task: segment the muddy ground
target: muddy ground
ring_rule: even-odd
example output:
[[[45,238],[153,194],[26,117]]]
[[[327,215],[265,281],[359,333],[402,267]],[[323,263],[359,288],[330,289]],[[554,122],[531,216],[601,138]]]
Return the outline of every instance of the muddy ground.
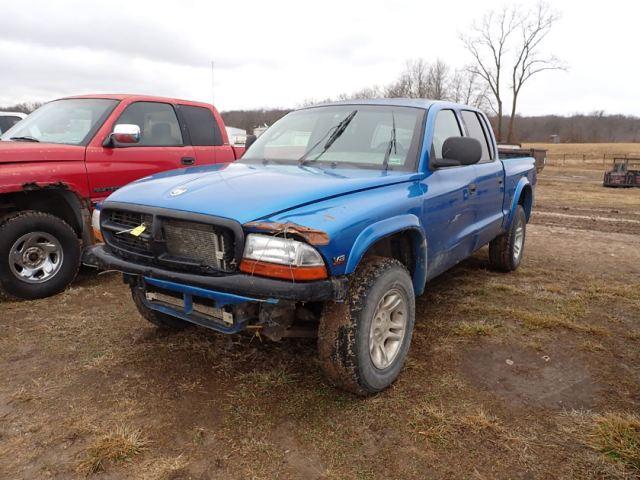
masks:
[[[161,334],[139,317],[118,275],[84,272],[64,294],[37,302],[0,302],[0,478],[129,478],[200,479],[235,478],[374,479],[506,478],[523,479],[572,478],[636,478],[640,473],[640,266],[640,190],[604,190],[599,184],[602,170],[548,168],[541,174],[537,210],[528,229],[524,263],[516,273],[506,275],[489,271],[486,249],[431,283],[417,302],[417,321],[410,358],[398,382],[386,392],[364,400],[330,389],[319,376],[313,340],[287,340],[276,344],[245,336],[226,337],[197,327],[177,334]]]

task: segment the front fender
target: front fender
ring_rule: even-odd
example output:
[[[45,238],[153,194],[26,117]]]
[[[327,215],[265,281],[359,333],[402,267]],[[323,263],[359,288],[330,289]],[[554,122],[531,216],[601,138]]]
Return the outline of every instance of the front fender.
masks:
[[[350,251],[345,271],[348,274],[353,273],[369,248],[381,239],[396,233],[409,230],[414,234],[413,239],[413,245],[416,262],[413,278],[414,292],[418,295],[422,294],[426,282],[427,272],[427,244],[424,230],[418,217],[412,214],[404,214],[382,220],[367,226],[357,237]]]

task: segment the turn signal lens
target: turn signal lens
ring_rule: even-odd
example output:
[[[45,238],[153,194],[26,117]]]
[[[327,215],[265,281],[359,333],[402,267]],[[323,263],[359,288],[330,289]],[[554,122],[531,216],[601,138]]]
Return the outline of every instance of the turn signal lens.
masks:
[[[104,243],[104,239],[100,230],[100,205],[96,205],[92,213],[91,224],[94,236],[97,242]]]
[[[327,272],[325,266],[311,267],[300,267],[290,266],[244,259],[240,264],[240,271],[253,275],[276,278],[295,281],[304,281],[319,280],[327,278]]]

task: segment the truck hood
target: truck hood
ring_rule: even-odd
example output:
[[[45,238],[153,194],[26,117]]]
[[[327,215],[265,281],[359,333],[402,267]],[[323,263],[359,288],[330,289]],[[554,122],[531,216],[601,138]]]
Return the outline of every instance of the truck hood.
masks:
[[[30,142],[8,141],[0,141],[0,164],[5,163],[39,162],[46,161],[83,161],[85,154],[85,147],[81,146],[59,144]]]
[[[166,172],[139,180],[126,186],[109,196],[106,202],[113,201],[179,210],[228,218],[244,223],[262,218],[307,204],[350,193],[413,180],[419,175],[414,172],[379,171],[353,168],[345,169],[318,168],[314,166],[274,165],[232,163],[196,167]]]

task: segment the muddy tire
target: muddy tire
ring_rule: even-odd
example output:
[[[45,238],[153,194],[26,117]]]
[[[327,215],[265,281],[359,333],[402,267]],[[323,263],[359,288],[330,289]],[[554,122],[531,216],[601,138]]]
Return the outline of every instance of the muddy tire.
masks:
[[[65,221],[53,215],[36,211],[25,211],[4,218],[0,223],[0,290],[7,296],[23,299],[35,299],[48,297],[64,290],[74,279],[79,269],[81,249],[79,240],[75,232]]]
[[[344,302],[328,302],[325,306],[318,330],[318,347],[321,364],[326,377],[333,385],[359,395],[369,395],[383,390],[390,386],[398,376],[405,362],[411,341],[415,316],[415,299],[411,277],[406,268],[397,260],[381,257],[374,257],[363,261],[351,278],[347,297]]]
[[[184,329],[191,325],[190,323],[180,319],[149,308],[143,302],[144,291],[140,288],[136,287],[132,287],[131,290],[132,298],[136,306],[138,311],[143,318],[160,328],[164,330],[179,331]]]
[[[518,205],[515,212],[513,220],[508,231],[491,241],[489,245],[489,254],[490,264],[492,268],[500,271],[507,272],[513,271],[518,268],[523,258],[526,232],[526,216],[522,206]]]

